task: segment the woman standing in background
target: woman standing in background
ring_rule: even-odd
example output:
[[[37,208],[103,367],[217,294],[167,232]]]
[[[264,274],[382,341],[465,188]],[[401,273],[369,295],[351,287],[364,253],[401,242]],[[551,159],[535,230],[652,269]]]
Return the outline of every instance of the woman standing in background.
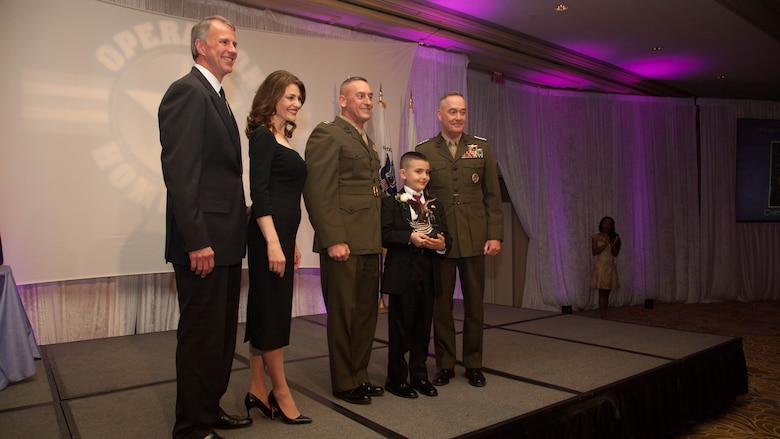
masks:
[[[608,216],[604,216],[600,221],[599,226],[599,233],[592,235],[592,253],[596,258],[592,272],[590,282],[590,289],[598,289],[599,297],[598,301],[601,319],[605,319],[607,310],[609,303],[609,297],[610,291],[620,288],[615,259],[618,255],[621,247],[620,236],[615,232],[614,219]]]

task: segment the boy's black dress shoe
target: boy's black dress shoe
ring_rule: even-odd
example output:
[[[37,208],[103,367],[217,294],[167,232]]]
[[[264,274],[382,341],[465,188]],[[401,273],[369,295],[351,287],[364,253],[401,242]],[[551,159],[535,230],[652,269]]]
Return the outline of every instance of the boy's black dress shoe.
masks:
[[[420,393],[427,396],[437,396],[438,392],[431,382],[426,379],[411,379],[411,387]]]
[[[214,427],[214,428],[219,429],[235,429],[247,427],[252,424],[252,418],[244,418],[232,416],[220,410],[220,414]]]
[[[433,384],[437,386],[441,386],[449,384],[450,378],[454,378],[455,374],[453,369],[440,369],[437,373],[434,379]]]
[[[371,403],[371,397],[363,393],[360,387],[345,391],[333,392],[334,396],[345,401],[349,403],[356,404],[367,404]]]
[[[485,377],[479,368],[474,368],[472,369],[467,369],[465,375],[468,379],[470,385],[478,387],[483,387],[486,385],[486,381]]]
[[[385,387],[389,392],[395,395],[400,397],[413,399],[418,397],[417,392],[410,386],[406,383],[395,384],[390,382],[386,382]]]
[[[368,383],[362,383],[358,388],[366,395],[371,397],[376,396],[380,396],[384,394],[384,389],[379,386],[375,386],[367,382]]]

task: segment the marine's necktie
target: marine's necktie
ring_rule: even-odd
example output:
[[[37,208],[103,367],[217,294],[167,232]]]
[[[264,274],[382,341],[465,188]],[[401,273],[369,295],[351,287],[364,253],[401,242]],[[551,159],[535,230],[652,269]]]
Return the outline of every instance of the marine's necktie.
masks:
[[[453,141],[449,141],[448,143],[448,147],[451,154],[454,159],[456,157],[457,149],[457,144]]]

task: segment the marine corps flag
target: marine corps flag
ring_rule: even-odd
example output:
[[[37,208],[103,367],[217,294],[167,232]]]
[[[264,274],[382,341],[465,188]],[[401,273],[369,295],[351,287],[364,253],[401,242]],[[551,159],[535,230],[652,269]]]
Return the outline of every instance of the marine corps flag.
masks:
[[[382,190],[388,194],[392,195],[397,193],[396,180],[396,173],[393,161],[393,157],[385,115],[386,105],[383,99],[383,94],[381,85],[380,83],[379,100],[379,108],[377,122],[375,143],[381,148],[378,152],[380,163],[380,171],[379,179]]]

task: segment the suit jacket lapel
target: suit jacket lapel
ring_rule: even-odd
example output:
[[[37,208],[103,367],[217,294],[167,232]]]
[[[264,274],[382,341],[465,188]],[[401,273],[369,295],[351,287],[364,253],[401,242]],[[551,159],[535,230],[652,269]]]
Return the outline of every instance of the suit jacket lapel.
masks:
[[[203,85],[209,93],[209,96],[220,117],[225,125],[230,135],[231,141],[240,156],[240,137],[235,119],[228,109],[226,103],[219,94],[214,89],[209,82],[197,68],[193,67],[191,72]]]
[[[408,221],[411,221],[411,211],[412,207],[407,203],[405,207],[401,205],[401,214],[403,218],[406,222],[406,225],[411,229],[409,225]]]

